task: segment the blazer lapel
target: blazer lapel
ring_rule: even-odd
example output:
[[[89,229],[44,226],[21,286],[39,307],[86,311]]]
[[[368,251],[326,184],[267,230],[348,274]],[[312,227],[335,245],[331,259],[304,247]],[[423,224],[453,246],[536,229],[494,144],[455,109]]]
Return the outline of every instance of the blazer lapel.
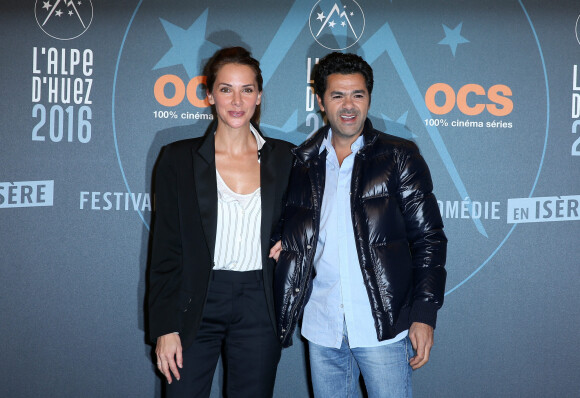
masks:
[[[277,183],[275,176],[276,159],[272,155],[272,149],[271,144],[267,140],[261,150],[260,167],[261,206],[262,207],[261,228],[261,241],[263,257],[263,267],[266,273],[270,272],[267,259],[270,247],[270,240],[272,221],[272,216],[274,209],[276,193],[276,187]]]
[[[193,170],[194,180],[202,223],[205,238],[212,261],[214,257],[215,244],[217,224],[217,188],[215,158],[215,143],[214,134],[211,130],[206,136],[199,147],[192,149]]]

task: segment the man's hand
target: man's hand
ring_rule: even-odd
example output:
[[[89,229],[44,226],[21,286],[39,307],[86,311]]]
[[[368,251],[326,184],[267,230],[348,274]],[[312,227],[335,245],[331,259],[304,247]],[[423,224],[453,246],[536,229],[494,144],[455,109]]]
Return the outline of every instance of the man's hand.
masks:
[[[281,242],[280,240],[276,242],[276,243],[271,249],[269,254],[269,258],[272,258],[276,261],[278,261],[281,250],[282,250]]]
[[[157,367],[166,378],[170,385],[172,382],[171,372],[174,376],[179,382],[180,376],[178,369],[183,367],[182,348],[179,335],[176,333],[172,333],[161,336],[157,339],[156,349],[157,361]]]
[[[431,348],[432,348],[434,340],[434,331],[432,327],[424,323],[414,322],[409,329],[409,337],[416,355],[408,362],[414,371],[418,369],[428,362]]]

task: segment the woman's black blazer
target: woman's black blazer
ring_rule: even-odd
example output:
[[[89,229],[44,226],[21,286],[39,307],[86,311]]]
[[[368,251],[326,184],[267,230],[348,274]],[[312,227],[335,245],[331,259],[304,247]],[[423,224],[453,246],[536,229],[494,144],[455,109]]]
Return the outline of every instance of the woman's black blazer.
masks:
[[[203,137],[179,141],[166,146],[159,157],[155,177],[155,208],[152,238],[152,246],[148,293],[150,337],[152,341],[165,334],[179,332],[184,350],[192,343],[200,325],[213,263],[217,220],[217,190],[216,179],[214,127]],[[262,217],[261,222],[261,238],[262,266],[266,300],[275,333],[276,325],[273,298],[273,283],[274,261],[268,258],[272,235],[277,229],[283,206],[283,200],[290,172],[292,160],[291,150],[293,144],[268,137],[260,152],[260,174]]]

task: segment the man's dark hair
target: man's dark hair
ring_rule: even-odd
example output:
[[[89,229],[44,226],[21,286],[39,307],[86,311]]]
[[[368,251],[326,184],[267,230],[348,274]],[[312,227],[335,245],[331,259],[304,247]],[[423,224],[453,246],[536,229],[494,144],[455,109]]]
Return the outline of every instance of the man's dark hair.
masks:
[[[369,100],[371,95],[374,83],[373,72],[369,64],[361,57],[352,53],[345,53],[333,52],[324,57],[314,66],[313,70],[314,88],[317,95],[322,99],[326,90],[327,84],[327,77],[332,74],[351,74],[360,73],[364,78],[366,83],[366,87],[369,94]]]

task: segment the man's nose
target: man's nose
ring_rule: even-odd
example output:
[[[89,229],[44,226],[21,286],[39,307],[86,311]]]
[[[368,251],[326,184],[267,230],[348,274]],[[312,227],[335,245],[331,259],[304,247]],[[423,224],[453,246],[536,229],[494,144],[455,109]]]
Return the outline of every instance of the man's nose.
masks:
[[[351,97],[347,96],[346,95],[343,99],[343,108],[348,109],[352,109],[353,107],[353,102]]]

